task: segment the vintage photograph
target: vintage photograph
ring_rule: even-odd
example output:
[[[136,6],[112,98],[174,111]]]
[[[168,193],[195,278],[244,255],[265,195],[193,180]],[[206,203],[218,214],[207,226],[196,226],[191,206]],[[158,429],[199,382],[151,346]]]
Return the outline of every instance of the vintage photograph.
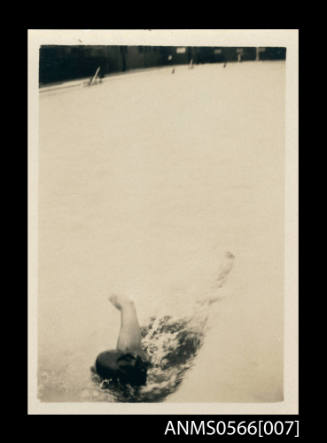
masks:
[[[109,42],[114,31],[102,31],[109,41],[87,39],[100,31],[76,31],[72,40],[69,31],[58,30],[48,39],[46,30],[29,60],[35,73],[30,79],[38,89],[29,93],[36,111],[32,116],[35,141],[28,143],[31,166],[29,180],[36,191],[29,194],[33,211],[31,227],[35,240],[30,242],[30,253],[35,261],[35,288],[29,291],[32,350],[35,373],[35,398],[38,404],[177,403],[279,403],[285,401],[285,331],[288,326],[285,309],[285,204],[287,137],[286,105],[288,44],[247,44],[240,33],[238,45],[223,39],[201,44],[170,43],[170,39],[149,43],[137,39],[131,44]],[[186,36],[192,36],[192,30],[182,30]]]

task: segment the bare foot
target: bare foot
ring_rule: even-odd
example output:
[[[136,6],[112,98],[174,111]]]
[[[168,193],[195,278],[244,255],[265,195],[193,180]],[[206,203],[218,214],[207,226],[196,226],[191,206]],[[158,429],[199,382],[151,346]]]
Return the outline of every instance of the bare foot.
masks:
[[[132,304],[132,301],[127,297],[123,295],[112,294],[108,299],[118,310],[120,310],[124,307],[123,306]]]
[[[235,256],[229,251],[225,253],[225,257],[224,260],[220,266],[217,279],[216,280],[215,286],[219,288],[220,288],[224,285],[229,274],[233,266]]]
[[[235,256],[231,252],[227,251],[224,255],[222,262],[219,267],[216,279],[212,283],[204,293],[197,300],[197,304],[201,306],[206,306],[216,302],[226,297],[226,291],[219,291],[217,290],[223,288],[230,273],[233,267]]]

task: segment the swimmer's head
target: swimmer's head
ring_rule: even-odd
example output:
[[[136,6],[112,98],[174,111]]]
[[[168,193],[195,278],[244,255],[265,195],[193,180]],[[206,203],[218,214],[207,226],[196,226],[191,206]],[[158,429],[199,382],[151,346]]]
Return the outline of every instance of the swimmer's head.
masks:
[[[139,356],[131,354],[117,354],[113,361],[113,351],[107,351],[109,352],[104,352],[99,355],[96,360],[95,367],[97,374],[104,379],[110,379],[114,381],[118,381],[122,383],[137,386],[145,385],[147,378],[147,365]]]
[[[118,359],[119,371],[119,380],[124,383],[128,383],[135,386],[140,386],[146,384],[147,376],[147,366],[142,359],[138,356],[134,356],[130,354],[127,354]]]

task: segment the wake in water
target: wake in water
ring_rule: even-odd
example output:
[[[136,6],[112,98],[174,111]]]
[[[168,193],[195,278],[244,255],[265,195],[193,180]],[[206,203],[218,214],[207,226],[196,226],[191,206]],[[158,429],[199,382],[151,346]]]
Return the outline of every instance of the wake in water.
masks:
[[[92,378],[104,395],[108,395],[108,401],[125,402],[160,402],[176,390],[182,381],[186,373],[193,365],[195,359],[204,341],[209,310],[211,304],[221,299],[218,289],[222,288],[225,284],[234,262],[234,255],[227,251],[220,267],[217,278],[206,295],[197,301],[192,315],[187,317],[177,319],[172,316],[165,316],[158,318],[152,317],[148,325],[141,328],[143,350],[147,353],[150,359],[151,365],[148,371],[147,384],[142,387],[123,386],[110,380],[101,380],[94,372]]]

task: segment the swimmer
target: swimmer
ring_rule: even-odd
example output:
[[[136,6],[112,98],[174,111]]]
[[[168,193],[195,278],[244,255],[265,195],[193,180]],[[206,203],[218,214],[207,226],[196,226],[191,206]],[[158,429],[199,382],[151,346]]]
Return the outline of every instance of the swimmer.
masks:
[[[135,305],[127,296],[113,294],[108,298],[115,308],[119,310],[121,315],[121,324],[116,349],[102,352],[97,356],[94,369],[100,378],[107,380],[117,381],[123,384],[129,384],[133,386],[141,386],[146,384],[147,378],[147,370],[151,365],[147,353],[142,349],[141,340],[141,330],[138,322]],[[218,277],[210,288],[206,298],[201,297],[199,301],[201,307],[210,305],[221,298],[216,291],[224,286],[227,278],[233,266],[234,256],[231,252],[226,252],[218,273]]]
[[[134,303],[128,298],[122,295],[111,295],[108,300],[121,312],[121,325],[116,350],[105,351],[99,354],[95,363],[95,369],[97,374],[103,379],[110,379],[114,381],[118,381],[124,384],[129,384],[135,386],[145,385],[147,377],[147,369],[149,366],[149,360],[147,354],[142,350],[141,343],[141,333]]]

